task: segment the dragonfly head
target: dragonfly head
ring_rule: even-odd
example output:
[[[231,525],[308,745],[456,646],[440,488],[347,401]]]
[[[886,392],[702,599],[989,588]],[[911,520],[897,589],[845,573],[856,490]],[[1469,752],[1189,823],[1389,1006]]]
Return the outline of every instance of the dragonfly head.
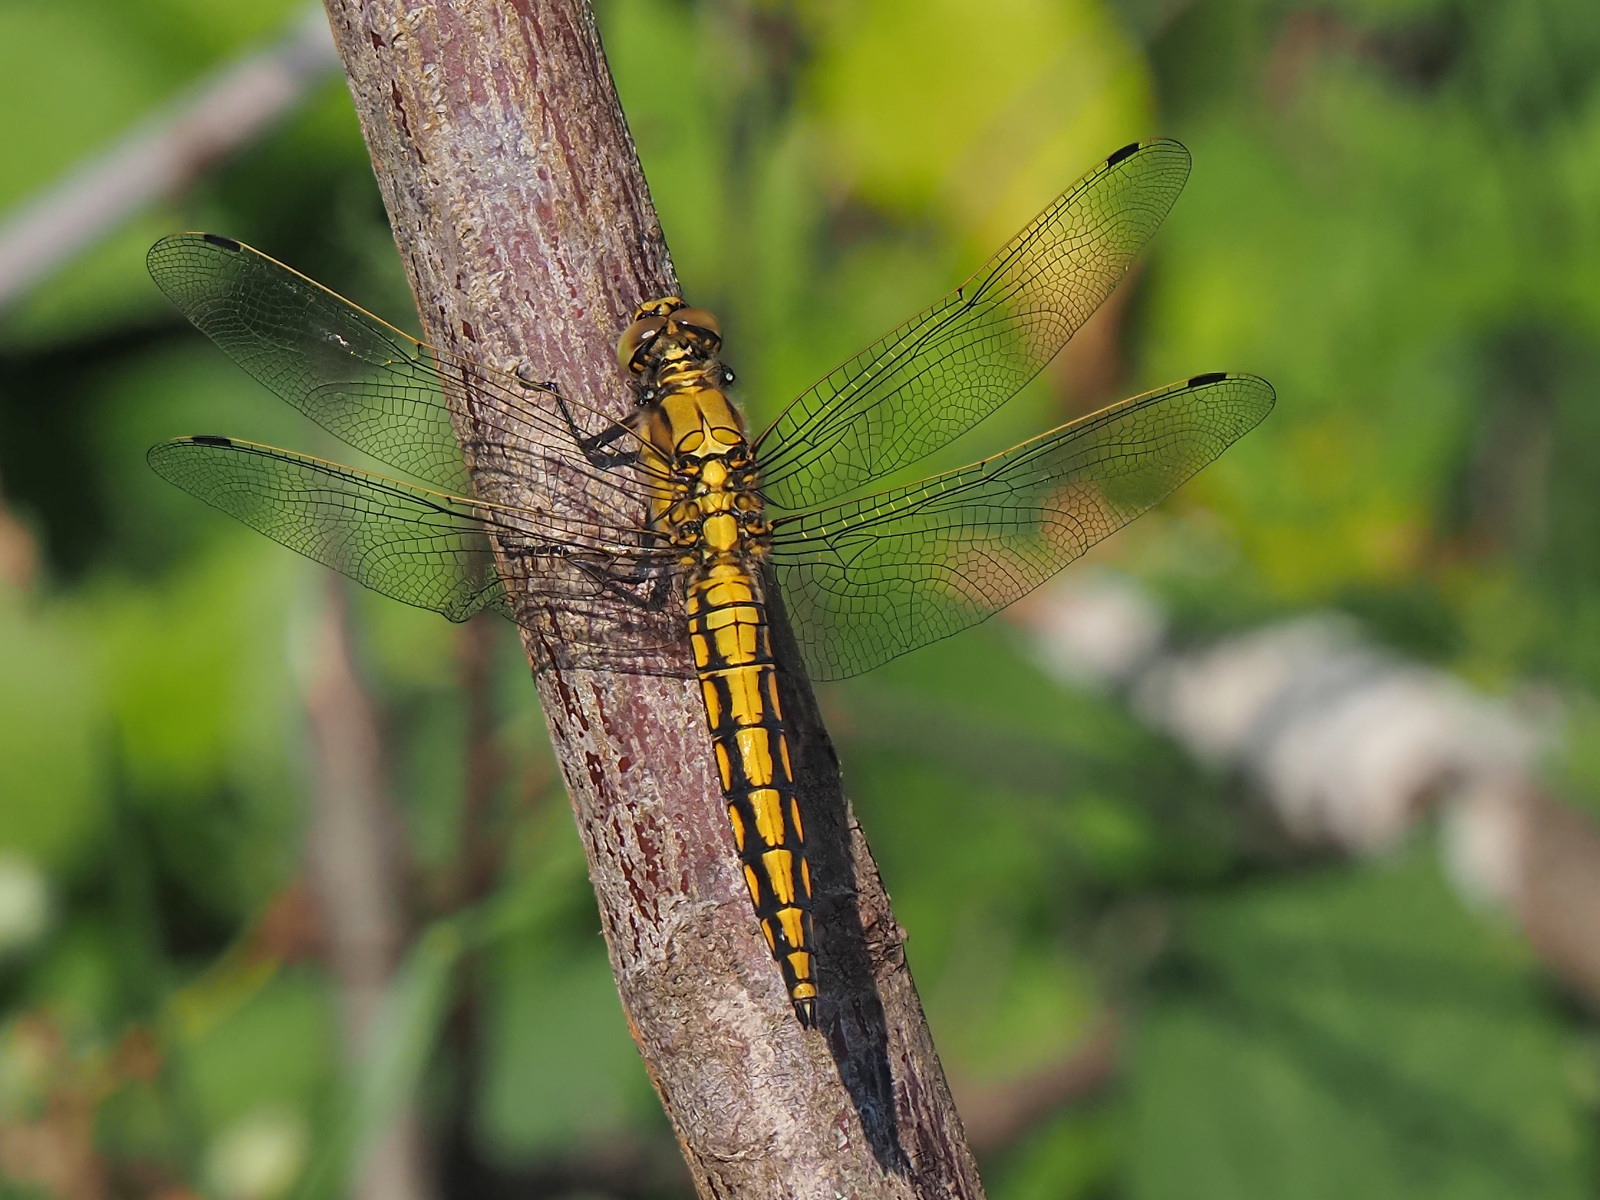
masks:
[[[664,367],[711,360],[720,348],[722,340],[719,321],[709,310],[691,307],[679,297],[667,297],[642,304],[635,312],[633,320],[618,342],[618,361],[623,373],[647,383]]]

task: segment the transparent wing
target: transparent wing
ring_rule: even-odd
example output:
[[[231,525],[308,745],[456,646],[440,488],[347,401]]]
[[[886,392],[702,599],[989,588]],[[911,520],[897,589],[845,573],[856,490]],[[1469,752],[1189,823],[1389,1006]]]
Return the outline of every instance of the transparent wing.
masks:
[[[1188,151],[1176,141],[1154,140],[1123,147],[1056,200],[961,288],[853,357],[798,397],[757,440],[763,490],[774,507],[793,510],[810,507],[842,495],[942,447],[998,408],[1044,367],[1113,290],[1175,202],[1191,169]]]
[[[775,521],[771,559],[813,677],[826,680],[848,677],[977,623],[1029,592],[1093,545],[1160,501],[1265,417],[1275,401],[1271,385],[1251,375],[1203,375],[1115,405],[982,461],[908,486]]]
[[[158,444],[147,453],[150,464],[163,478],[275,540],[387,596],[461,621],[486,608],[517,618],[489,538],[499,541],[506,564],[529,577],[515,589],[518,599],[567,601],[604,595],[616,580],[643,582],[666,571],[668,558],[650,547],[609,543],[536,513],[484,504],[264,445],[221,437],[189,437]]]
[[[257,380],[334,435],[388,465],[451,493],[470,490],[447,395],[481,438],[501,445],[525,443],[530,433],[542,444],[537,458],[519,465],[526,481],[538,485],[556,465],[567,481],[548,490],[556,503],[571,479],[579,479],[586,497],[633,507],[641,506],[638,470],[598,470],[583,457],[551,391],[427,346],[288,267],[244,244],[212,234],[186,234],[162,239],[148,253],[147,265],[156,283],[189,320]],[[612,421],[597,417],[603,429]]]

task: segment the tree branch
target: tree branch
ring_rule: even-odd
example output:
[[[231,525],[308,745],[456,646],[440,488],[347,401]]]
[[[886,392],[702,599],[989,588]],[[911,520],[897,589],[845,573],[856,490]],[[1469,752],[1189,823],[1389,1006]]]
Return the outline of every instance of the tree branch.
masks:
[[[1069,1106],[1102,1093],[1115,1076],[1118,1064],[1119,1028],[1115,1017],[1106,1013],[1078,1045],[1059,1058],[1000,1085],[969,1085],[959,1089],[970,1143],[978,1153],[986,1155],[1006,1149],[1047,1118]]]
[[[816,891],[821,1029],[807,1034],[796,1022],[739,877],[699,698],[682,645],[654,665],[677,668],[679,677],[583,670],[552,657],[561,644],[548,626],[523,633],[587,854],[624,1009],[702,1196],[982,1196],[902,952],[902,935],[840,784],[837,765],[791,640],[775,627],[799,763]],[[628,401],[615,365],[614,342],[639,301],[677,291],[674,273],[599,45],[592,15],[583,0],[457,0],[452,4],[370,0],[327,0],[328,11],[401,252],[431,341],[505,371],[525,364],[584,404],[620,417]],[[491,500],[533,498],[510,465],[531,448],[464,441],[476,486]]]
[[[1021,607],[1013,615],[1034,632],[1040,660],[1070,682],[1120,690],[1143,719],[1203,761],[1245,773],[1290,839],[1306,846],[1371,855],[1399,845],[1422,818],[1438,813],[1449,874],[1473,904],[1492,901],[1509,907],[1544,963],[1593,1009],[1600,1006],[1600,831],[1588,816],[1550,795],[1539,779],[1538,756],[1545,747],[1533,720],[1442,671],[1400,658],[1366,639],[1346,616],[1306,614],[1182,652],[1165,644],[1165,615],[1156,600],[1131,581],[1081,574]]]
[[[315,767],[314,798],[307,836],[307,873],[318,904],[328,964],[338,984],[347,1056],[353,1069],[370,1055],[380,1011],[407,938],[398,818],[384,789],[379,719],[357,675],[349,642],[344,579],[330,575],[327,609],[318,632],[313,669],[304,687]],[[402,1111],[363,1164],[355,1192],[357,1200],[427,1200],[433,1193],[425,1168],[420,1126],[410,1108]]]
[[[313,10],[276,44],[228,64],[166,110],[139,124],[109,149],[93,157],[7,215],[0,227],[0,311],[26,293],[31,287],[102,238],[145,205],[180,190],[219,159],[251,141],[295,104],[336,65],[322,13]]]

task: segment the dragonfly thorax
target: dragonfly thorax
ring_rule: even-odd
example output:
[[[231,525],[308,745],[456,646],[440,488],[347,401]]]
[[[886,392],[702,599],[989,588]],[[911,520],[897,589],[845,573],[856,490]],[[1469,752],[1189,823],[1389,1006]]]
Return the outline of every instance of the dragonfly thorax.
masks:
[[[671,464],[672,494],[659,511],[659,523],[666,528],[673,543],[684,549],[686,565],[706,566],[722,561],[763,557],[771,527],[764,516],[762,499],[757,488],[753,461],[741,434],[737,445],[708,457],[681,456]]]
[[[748,459],[746,432],[742,413],[719,388],[696,388],[667,392],[644,411],[641,432],[648,443],[670,464],[686,466],[692,460],[703,462],[716,458]]]
[[[760,555],[771,526],[765,521],[743,413],[722,388],[733,376],[715,356],[722,342],[715,316],[672,297],[642,305],[619,341],[619,362],[639,387],[640,409],[629,423],[643,443],[642,463],[651,475],[669,481],[667,487],[655,489],[652,517],[657,528],[666,530],[672,543],[684,549],[686,563],[710,563]]]

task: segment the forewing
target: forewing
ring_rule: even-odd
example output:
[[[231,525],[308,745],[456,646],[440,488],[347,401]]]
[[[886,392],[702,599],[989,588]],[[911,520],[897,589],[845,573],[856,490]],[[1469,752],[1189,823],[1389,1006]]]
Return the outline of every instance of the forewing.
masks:
[[[764,492],[777,509],[802,509],[838,497],[942,447],[992,413],[1043,368],[1112,291],[1172,207],[1188,176],[1191,157],[1177,141],[1153,140],[1120,149],[1055,201],[962,287],[843,364],[797,398],[757,441]]]
[[[156,283],[189,320],[257,380],[346,443],[403,472],[453,494],[470,490],[447,395],[478,436],[503,444],[539,441],[541,453],[523,467],[528,485],[547,484],[540,468],[559,465],[567,483],[576,476],[589,500],[609,500],[613,511],[635,507],[640,485],[636,470],[597,470],[581,455],[552,392],[425,345],[288,267],[242,243],[210,234],[186,234],[162,239],[150,251],[146,262]],[[559,504],[563,490],[553,486],[544,490]]]
[[[1095,544],[1167,496],[1267,415],[1275,401],[1271,385],[1251,375],[1204,375],[1118,404],[987,459],[916,484],[776,521],[771,554],[785,602],[814,678],[826,680],[851,676],[977,623],[1023,596]]]

